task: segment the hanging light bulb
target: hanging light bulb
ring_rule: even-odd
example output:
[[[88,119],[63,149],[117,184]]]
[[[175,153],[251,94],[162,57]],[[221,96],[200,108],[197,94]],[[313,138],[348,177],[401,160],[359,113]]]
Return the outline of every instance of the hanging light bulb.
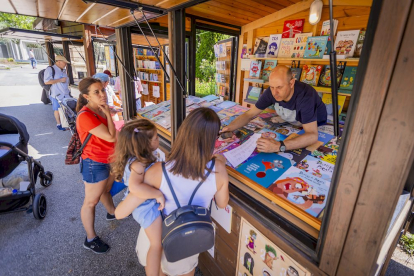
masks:
[[[321,17],[322,10],[323,6],[323,2],[320,0],[315,0],[311,5],[310,7],[309,22],[311,25],[315,25],[316,24],[320,21]]]

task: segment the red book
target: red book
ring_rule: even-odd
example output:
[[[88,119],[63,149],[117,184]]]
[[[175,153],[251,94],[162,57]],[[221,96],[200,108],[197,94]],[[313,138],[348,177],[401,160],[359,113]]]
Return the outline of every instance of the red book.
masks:
[[[299,19],[295,20],[286,20],[284,23],[283,33],[282,34],[282,38],[292,38],[298,33],[302,33],[303,27],[305,20],[306,19]]]

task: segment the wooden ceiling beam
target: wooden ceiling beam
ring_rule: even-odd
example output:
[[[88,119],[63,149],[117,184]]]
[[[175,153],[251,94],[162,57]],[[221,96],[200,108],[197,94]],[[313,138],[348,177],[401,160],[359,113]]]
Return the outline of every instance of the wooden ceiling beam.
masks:
[[[8,0],[8,1],[14,10],[15,13],[18,14],[17,10],[12,1],[13,0]]]
[[[117,7],[113,9],[99,18],[92,22],[92,24],[96,24],[96,22],[97,22],[111,14],[116,11],[120,9]]]
[[[68,4],[70,0],[64,0],[64,3],[61,8],[58,15],[57,19],[60,19],[67,6],[67,4]]]
[[[88,8],[84,10],[82,14],[75,20],[77,22],[91,9],[96,5],[96,3],[92,3]]]

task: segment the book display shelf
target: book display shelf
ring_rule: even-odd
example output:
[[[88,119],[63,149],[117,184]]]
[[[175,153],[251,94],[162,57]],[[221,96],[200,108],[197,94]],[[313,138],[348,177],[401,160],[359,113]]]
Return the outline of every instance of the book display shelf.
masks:
[[[230,87],[231,71],[230,69],[232,60],[231,57],[231,41],[219,41],[214,47],[216,58],[216,72],[215,76],[216,84],[216,95],[223,97],[223,99],[228,100],[229,98]]]
[[[148,49],[143,47],[144,48],[134,48],[134,53],[135,69],[143,87],[143,90],[141,100],[144,107],[144,102],[151,102],[157,104],[164,101],[164,73],[161,67],[156,58],[154,53]],[[161,50],[160,53],[160,60],[163,61],[163,55]]]

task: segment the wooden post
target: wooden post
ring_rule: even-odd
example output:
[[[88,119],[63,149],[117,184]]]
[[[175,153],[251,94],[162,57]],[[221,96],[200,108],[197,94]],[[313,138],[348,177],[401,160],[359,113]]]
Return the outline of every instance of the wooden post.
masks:
[[[46,49],[48,57],[49,66],[53,66],[55,62],[55,55],[53,45],[51,42],[46,42]]]
[[[63,54],[66,59],[70,62],[71,62],[71,58],[69,48],[69,43],[68,41],[64,41],[62,42],[63,48]],[[66,70],[69,78],[69,82],[70,84],[74,84],[74,80],[73,75],[72,66],[71,64],[67,64]]]
[[[93,50],[92,38],[90,28],[88,25],[84,25],[83,38],[84,50],[86,62],[87,71],[87,75],[90,77],[94,75],[96,72],[94,55]]]

